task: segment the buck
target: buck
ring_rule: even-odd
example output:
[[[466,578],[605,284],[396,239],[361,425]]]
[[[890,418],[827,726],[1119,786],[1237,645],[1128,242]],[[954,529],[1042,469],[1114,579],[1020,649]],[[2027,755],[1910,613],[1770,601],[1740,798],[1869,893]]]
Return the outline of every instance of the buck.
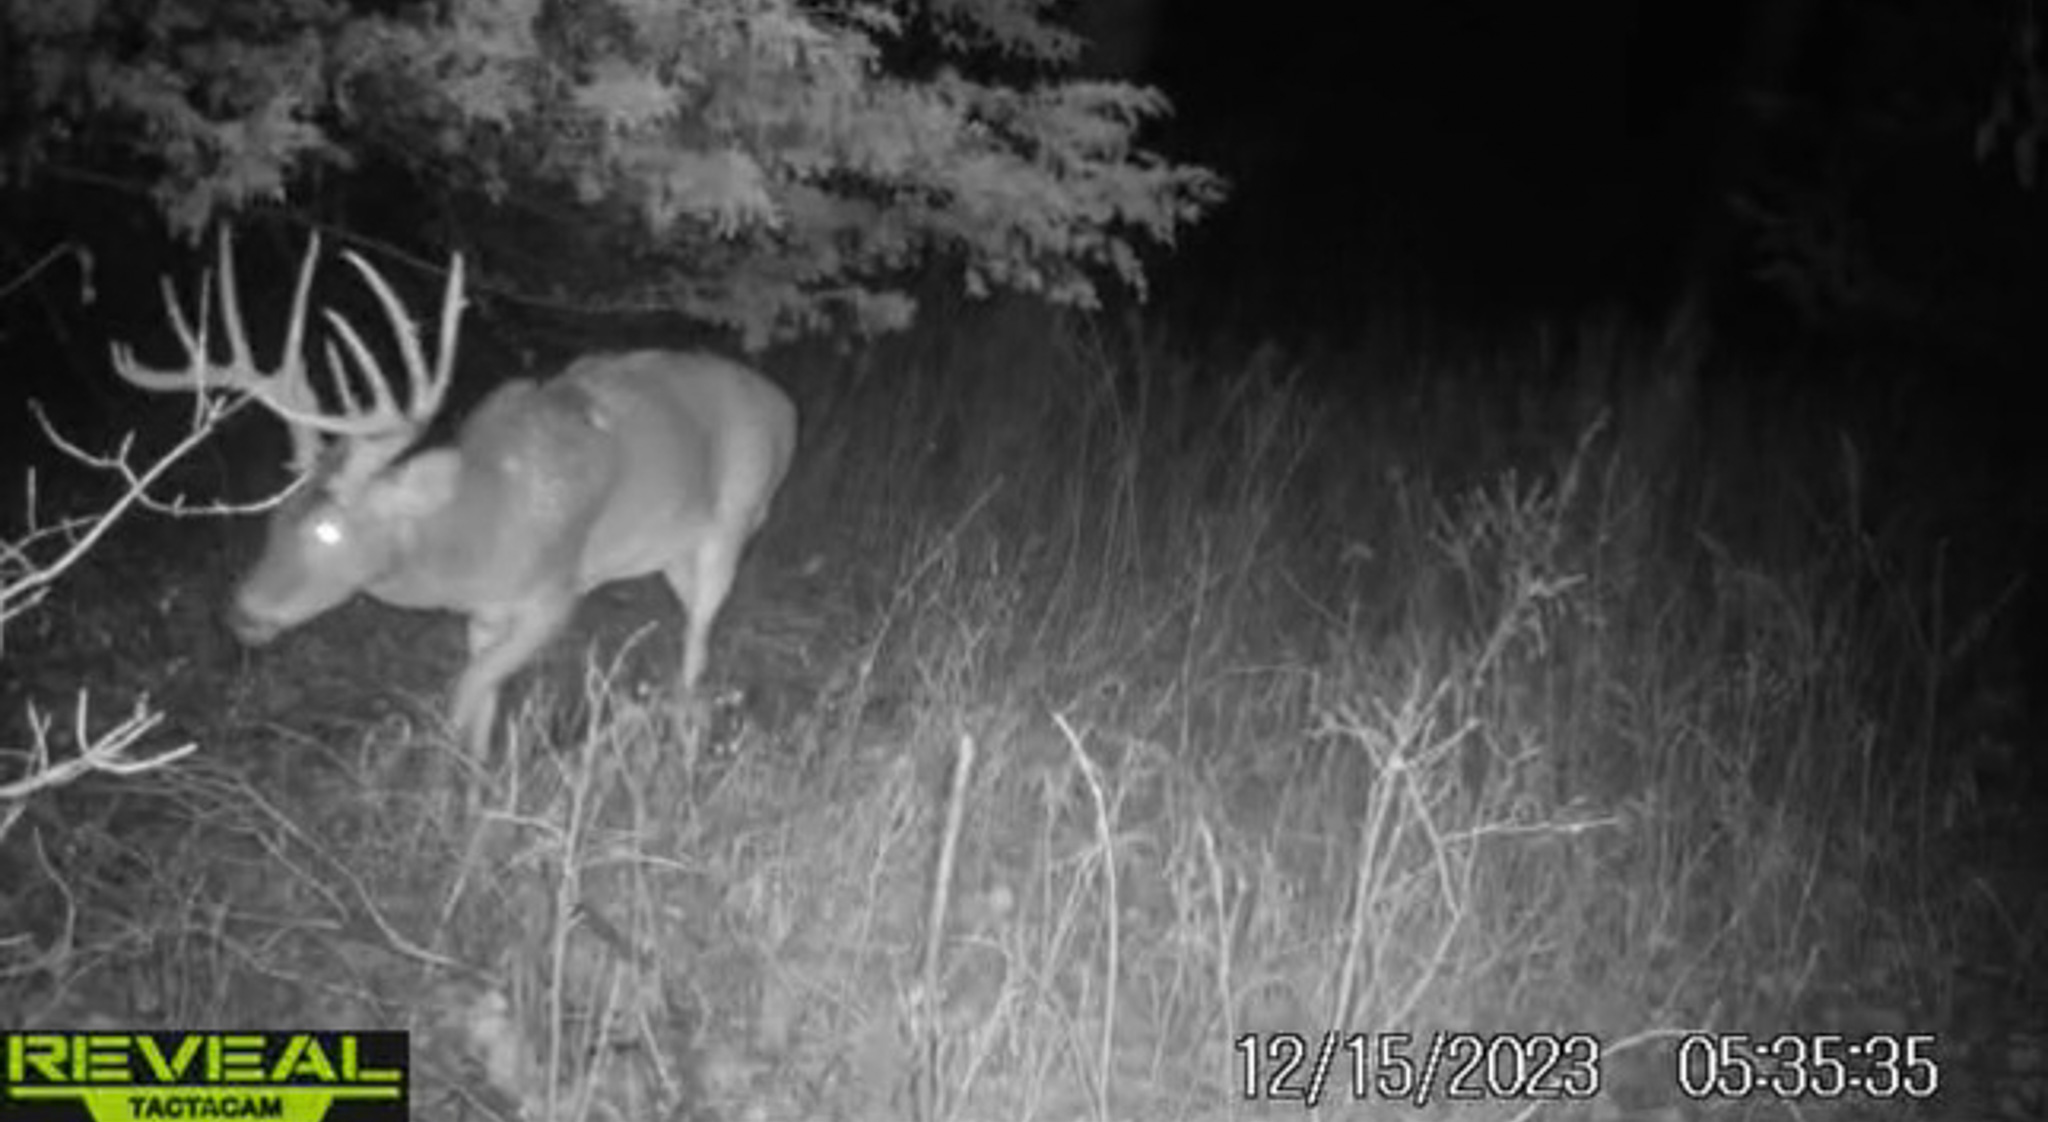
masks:
[[[272,513],[263,553],[235,590],[228,625],[243,642],[258,646],[361,593],[398,607],[450,610],[468,616],[468,661],[454,688],[450,721],[478,761],[487,753],[502,684],[562,628],[582,595],[602,584],[659,572],[687,612],[678,700],[692,698],[705,671],[711,628],[732,587],[743,548],[764,520],[795,452],[796,411],[787,395],[759,372],[714,355],[651,350],[586,356],[546,383],[514,380],[493,391],[463,424],[452,447],[414,448],[449,388],[465,295],[462,257],[453,257],[440,314],[438,350],[430,369],[416,326],[384,278],[360,255],[343,253],[388,317],[407,378],[403,402],[348,319],[329,308],[322,313],[363,377],[357,389],[329,339],[323,351],[332,406],[324,405],[307,375],[302,348],[308,295],[320,250],[315,236],[300,267],[281,358],[270,372],[256,368],[238,304],[231,237],[222,233],[218,261],[229,362],[216,364],[210,344],[212,274],[202,278],[197,323],[187,319],[168,278],[161,285],[169,320],[187,356],[184,370],[145,367],[122,343],[112,346],[112,365],[122,380],[147,391],[229,394],[258,403],[288,426],[299,483]]]

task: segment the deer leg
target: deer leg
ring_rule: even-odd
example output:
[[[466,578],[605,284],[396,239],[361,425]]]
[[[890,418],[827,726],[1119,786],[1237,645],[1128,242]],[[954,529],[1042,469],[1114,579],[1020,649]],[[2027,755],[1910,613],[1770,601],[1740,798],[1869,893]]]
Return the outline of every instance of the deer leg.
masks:
[[[664,570],[664,576],[684,607],[687,616],[683,663],[680,676],[681,692],[686,695],[694,694],[708,665],[708,646],[711,629],[734,583],[739,555],[739,544],[715,538],[701,546],[689,556]]]
[[[686,612],[683,664],[676,696],[672,699],[671,708],[686,751],[686,766],[692,766],[710,726],[710,707],[697,691],[708,664],[708,645],[711,628],[733,584],[739,553],[738,544],[713,540],[664,570],[664,575]]]
[[[499,690],[505,680],[523,666],[560,628],[573,610],[574,598],[550,596],[521,606],[509,613],[473,616],[468,631],[470,659],[456,686],[451,713],[452,723],[465,739],[473,761],[486,760],[497,709]]]

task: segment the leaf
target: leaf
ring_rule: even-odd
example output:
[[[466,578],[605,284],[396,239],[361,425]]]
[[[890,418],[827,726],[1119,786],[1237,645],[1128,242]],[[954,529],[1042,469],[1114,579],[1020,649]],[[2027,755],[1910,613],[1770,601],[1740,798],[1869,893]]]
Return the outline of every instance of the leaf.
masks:
[[[1144,150],[1139,131],[1171,109],[1156,89],[1060,77],[1079,42],[1049,16],[1054,0],[928,0],[917,9],[954,53],[909,75],[888,70],[883,49],[912,9],[879,0],[442,0],[438,3],[364,4],[343,0],[5,0],[0,29],[25,67],[12,168],[29,174],[50,161],[155,175],[152,192],[167,224],[189,234],[226,211],[294,195],[315,167],[394,168],[459,224],[502,202],[522,243],[566,247],[534,285],[553,285],[587,303],[670,307],[732,327],[756,342],[840,323],[871,330],[901,325],[916,307],[891,278],[935,255],[957,260],[973,294],[1006,287],[1080,305],[1098,301],[1104,280],[1143,290],[1142,246],[1171,242],[1222,197],[1222,180]],[[2032,138],[2014,147],[2031,172]],[[988,67],[991,55],[1026,64]]]
[[[634,130],[660,123],[676,114],[677,94],[651,72],[634,68],[617,59],[607,59],[599,63],[592,78],[578,85],[573,95],[574,104],[580,109],[601,119],[607,128],[616,131]]]

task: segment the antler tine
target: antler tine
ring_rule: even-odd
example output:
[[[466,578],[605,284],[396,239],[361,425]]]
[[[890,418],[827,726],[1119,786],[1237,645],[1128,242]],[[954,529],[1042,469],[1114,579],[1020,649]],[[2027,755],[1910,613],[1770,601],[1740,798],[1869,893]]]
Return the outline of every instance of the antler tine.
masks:
[[[437,380],[444,394],[451,381],[459,337],[459,325],[466,303],[465,292],[466,276],[464,259],[459,251],[451,255],[450,277],[445,291],[441,315],[441,327],[438,343],[438,361]]]
[[[293,449],[292,468],[303,475],[314,471],[322,447],[316,422],[320,414],[320,405],[306,376],[302,347],[306,307],[321,245],[317,231],[309,240],[295,285],[284,345],[276,377],[251,386],[251,393],[285,423]],[[224,310],[237,360],[253,372],[255,363],[249,356],[246,333],[242,325],[229,236],[224,230],[222,245],[225,285]]]
[[[369,391],[370,400],[365,403],[347,377],[332,339],[323,344],[330,379],[337,387],[346,416],[337,420],[346,426],[332,430],[359,436],[387,434],[395,430],[413,430],[420,422],[408,415],[396,400],[379,364],[349,320],[333,309],[323,309],[323,314],[362,372]]]
[[[277,370],[265,376],[257,367],[249,344],[240,308],[231,233],[224,230],[221,239],[219,273],[223,279],[222,312],[228,331],[232,363],[231,370],[241,375],[233,384],[255,396],[287,422],[318,428],[320,407],[306,374],[302,348],[307,304],[320,249],[320,237],[316,231],[309,240],[296,281],[286,334]]]
[[[196,327],[184,311],[168,278],[159,281],[170,323],[187,355],[187,366],[179,371],[146,366],[137,361],[132,348],[120,342],[110,345],[116,375],[141,389],[158,392],[199,392],[230,389],[257,398],[288,421],[306,423],[315,419],[318,403],[305,379],[299,347],[303,334],[304,312],[318,250],[318,236],[311,242],[300,271],[285,347],[277,370],[266,374],[255,363],[239,305],[231,232],[224,228],[218,240],[218,269],[202,274]],[[230,361],[225,367],[211,362],[212,289],[216,273],[222,281],[222,318],[227,328]]]
[[[317,233],[309,241],[294,290],[283,353],[272,372],[257,367],[240,307],[231,230],[223,228],[219,239],[216,269],[202,274],[196,320],[186,314],[169,279],[159,282],[171,326],[187,356],[183,370],[143,366],[127,344],[113,343],[109,350],[116,374],[134,386],[154,392],[237,393],[256,400],[286,423],[293,441],[295,466],[310,470],[319,456],[319,433],[340,437],[350,442],[342,479],[362,478],[400,452],[436,414],[451,383],[456,340],[463,303],[463,263],[456,254],[443,304],[439,354],[431,371],[421,348],[417,327],[388,284],[369,262],[352,251],[344,254],[376,296],[392,326],[406,370],[407,398],[403,403],[349,319],[328,308],[322,312],[367,381],[367,400],[349,377],[331,338],[324,345],[328,376],[341,407],[334,412],[324,408],[309,378],[303,349],[310,288],[321,248]],[[221,317],[228,335],[229,362],[216,365],[211,353],[212,293],[216,274],[222,286]]]
[[[229,335],[230,367],[222,373],[254,375],[256,368],[240,309],[231,230],[224,226],[217,240],[217,271],[202,278],[202,292],[213,275],[219,275],[222,286],[222,317]],[[287,328],[288,340],[280,360],[279,374],[293,364],[300,326],[294,321]],[[201,333],[203,337],[210,319],[208,301],[203,294]],[[202,346],[199,355],[210,360],[210,352]],[[295,303],[292,314],[295,320],[302,309]],[[317,252],[317,234],[308,250]]]
[[[403,403],[359,332],[345,315],[331,309],[322,310],[333,331],[324,348],[329,375],[342,399],[346,417],[328,420],[327,431],[347,434],[351,443],[328,485],[336,493],[348,493],[399,455],[438,411],[452,379],[455,335],[462,305],[462,269],[459,254],[455,260],[443,306],[441,350],[431,371],[422,352],[416,325],[382,275],[362,257],[350,251],[344,255],[378,299],[391,326],[406,372],[406,399]],[[340,357],[345,350],[364,378],[368,400],[359,394]]]
[[[391,323],[406,371],[407,400],[401,403],[370,348],[347,315],[333,309],[321,309],[335,336],[363,376],[367,397],[355,386],[331,338],[323,344],[328,378],[341,402],[340,411],[307,416],[306,423],[328,434],[361,439],[384,440],[408,437],[431,420],[438,410],[452,379],[453,340],[460,312],[461,265],[459,255],[453,270],[449,296],[444,302],[441,355],[435,369],[429,372],[418,339],[417,327],[390,286],[368,262],[350,250],[344,254],[376,296]]]
[[[351,251],[343,254],[381,303],[394,333],[407,378],[407,404],[399,413],[411,426],[423,426],[438,412],[452,379],[455,342],[463,305],[464,270],[460,254],[454,256],[442,309],[438,353],[431,371],[422,350],[417,326],[387,282],[368,260]],[[329,310],[328,319],[356,361],[370,377],[377,407],[397,410],[390,387],[351,324],[343,316]]]
[[[179,371],[143,366],[130,346],[116,342],[110,349],[113,368],[120,378],[141,389],[154,392],[235,393],[258,401],[285,423],[293,445],[293,465],[302,471],[311,468],[318,454],[319,402],[306,380],[301,351],[306,304],[319,249],[317,234],[311,241],[300,269],[284,348],[276,370],[267,374],[256,365],[239,304],[232,229],[224,226],[217,241],[217,269],[202,273],[196,320],[187,316],[168,277],[158,282],[170,323],[186,355],[186,366]],[[212,297],[216,275],[222,284],[222,318],[227,330],[230,359],[226,366],[214,364],[211,351]]]
[[[168,277],[159,277],[159,289],[175,334],[187,353],[190,364],[185,370],[170,370],[146,366],[139,362],[132,347],[122,342],[110,342],[111,363],[117,375],[136,387],[153,392],[182,392],[194,389],[195,380],[204,380],[205,358],[209,351],[208,327],[210,323],[211,273],[201,279],[199,326],[196,331],[186,316]]]

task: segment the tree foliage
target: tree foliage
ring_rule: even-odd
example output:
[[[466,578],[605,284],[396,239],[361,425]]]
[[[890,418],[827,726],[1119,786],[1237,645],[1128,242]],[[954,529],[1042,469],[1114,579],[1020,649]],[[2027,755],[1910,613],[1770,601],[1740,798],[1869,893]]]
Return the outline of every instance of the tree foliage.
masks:
[[[171,227],[195,238],[213,218],[373,161],[450,198],[529,208],[548,214],[602,261],[631,264],[640,304],[654,303],[742,329],[754,344],[842,317],[867,329],[903,324],[915,308],[901,276],[935,257],[960,262],[971,290],[1005,287],[1088,306],[1107,276],[1142,289],[1141,247],[1166,242],[1221,195],[1219,180],[1199,168],[1175,165],[1138,145],[1139,128],[1169,108],[1156,90],[1068,75],[1081,44],[1050,19],[1046,0],[3,0],[0,55],[6,59],[5,179],[17,186],[78,169],[147,183]]]

